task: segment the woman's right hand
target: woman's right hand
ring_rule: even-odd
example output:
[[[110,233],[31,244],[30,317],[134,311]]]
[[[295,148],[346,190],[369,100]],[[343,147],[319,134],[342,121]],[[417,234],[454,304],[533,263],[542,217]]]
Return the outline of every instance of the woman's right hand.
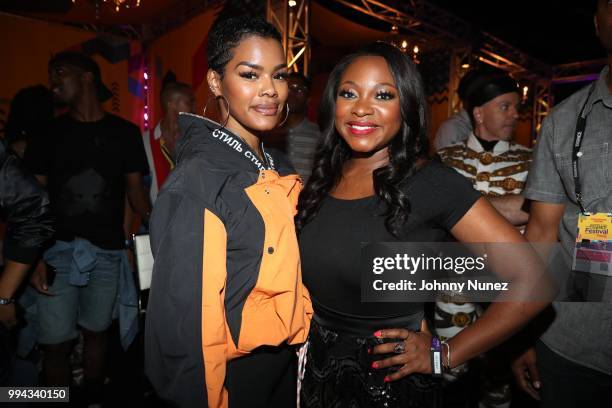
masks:
[[[384,343],[372,348],[372,354],[397,355],[372,362],[372,368],[376,369],[380,369],[392,367],[398,367],[397,371],[385,377],[384,381],[389,382],[398,380],[412,373],[431,374],[432,372],[430,353],[430,347],[432,336],[429,332],[415,332],[404,329],[386,329],[377,331],[373,336],[381,338],[404,339],[400,342]]]
[[[539,390],[541,386],[538,369],[536,363],[537,360],[535,348],[531,347],[513,361],[511,366],[516,380],[520,388],[526,393],[535,399],[540,401]]]
[[[45,262],[40,261],[32,274],[30,280],[30,284],[40,293],[44,294],[48,296],[54,296],[49,290],[47,282],[47,268]]]

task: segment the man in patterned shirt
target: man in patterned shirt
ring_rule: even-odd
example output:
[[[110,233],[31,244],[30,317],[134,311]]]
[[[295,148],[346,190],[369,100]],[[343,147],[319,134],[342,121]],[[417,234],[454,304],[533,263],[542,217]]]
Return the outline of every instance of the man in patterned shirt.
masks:
[[[442,149],[438,152],[443,162],[453,168],[472,182],[475,189],[482,193],[507,220],[517,226],[527,223],[528,215],[523,209],[524,199],[520,194],[524,188],[532,150],[511,141],[517,124],[520,99],[517,82],[505,74],[488,71],[476,71],[471,74],[472,79],[466,88],[464,104],[474,129],[465,141]],[[510,403],[510,376],[509,363],[500,352],[495,350],[485,360],[486,369],[484,392],[479,401],[480,407],[508,407]],[[476,320],[480,312],[480,306],[472,302],[454,303],[443,297],[436,302],[435,311],[435,326],[437,334],[446,338],[453,337]],[[465,386],[464,382],[478,381],[473,374],[460,379],[458,383],[450,386],[448,392],[455,394],[455,399],[460,400],[464,389],[471,388],[471,384]],[[468,369],[466,365],[453,372],[459,377]]]
[[[475,188],[488,198],[491,203],[507,220],[515,225],[525,225],[529,214],[523,210],[524,198],[520,195],[525,185],[529,163],[531,159],[531,150],[511,141],[519,116],[518,112],[520,99],[517,83],[507,75],[498,73],[484,72],[477,79],[473,80],[466,92],[466,108],[474,129],[465,142],[444,148],[438,152],[444,163],[454,168],[472,182]]]

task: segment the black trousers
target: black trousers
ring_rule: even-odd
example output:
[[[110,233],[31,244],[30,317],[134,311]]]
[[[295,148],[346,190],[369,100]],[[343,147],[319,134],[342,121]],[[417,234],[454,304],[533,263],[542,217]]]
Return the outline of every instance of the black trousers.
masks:
[[[295,346],[282,346],[278,347],[261,347],[257,349],[250,355],[228,362],[225,384],[228,394],[230,408],[295,408],[297,403],[297,358]]]
[[[580,365],[566,359],[553,351],[541,342],[537,343],[537,363],[542,385],[540,393],[541,397],[541,408],[595,408],[612,406],[612,376]]]

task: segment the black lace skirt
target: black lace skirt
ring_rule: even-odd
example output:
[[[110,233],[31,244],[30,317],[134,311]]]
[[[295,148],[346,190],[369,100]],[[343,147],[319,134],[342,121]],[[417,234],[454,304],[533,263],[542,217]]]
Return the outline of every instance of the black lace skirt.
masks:
[[[393,368],[377,370],[371,368],[371,362],[383,359],[384,355],[368,355],[368,348],[380,344],[381,340],[374,337],[364,337],[336,332],[313,321],[311,326],[305,371],[301,387],[300,404],[303,408],[441,408],[440,382],[428,375],[414,374],[393,382],[385,383],[383,378],[391,372]]]

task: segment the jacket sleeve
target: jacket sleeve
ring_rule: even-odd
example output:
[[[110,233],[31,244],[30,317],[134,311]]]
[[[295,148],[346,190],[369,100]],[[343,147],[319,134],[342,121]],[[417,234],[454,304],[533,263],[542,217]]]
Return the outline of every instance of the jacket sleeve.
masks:
[[[224,224],[213,210],[183,191],[165,188],[157,199],[151,220],[151,245],[155,260],[147,314],[147,324],[145,338],[145,366],[146,372],[154,387],[162,398],[180,407],[226,407],[228,399],[224,384],[226,369],[228,332],[224,310],[224,301],[226,274],[226,246],[227,238]]]
[[[5,247],[5,255],[7,259],[26,264],[31,264],[35,262],[43,245],[52,238],[54,231],[54,225],[47,193],[32,175],[26,173],[16,158],[8,155],[5,160],[0,171],[0,205],[7,224],[7,237]]]

